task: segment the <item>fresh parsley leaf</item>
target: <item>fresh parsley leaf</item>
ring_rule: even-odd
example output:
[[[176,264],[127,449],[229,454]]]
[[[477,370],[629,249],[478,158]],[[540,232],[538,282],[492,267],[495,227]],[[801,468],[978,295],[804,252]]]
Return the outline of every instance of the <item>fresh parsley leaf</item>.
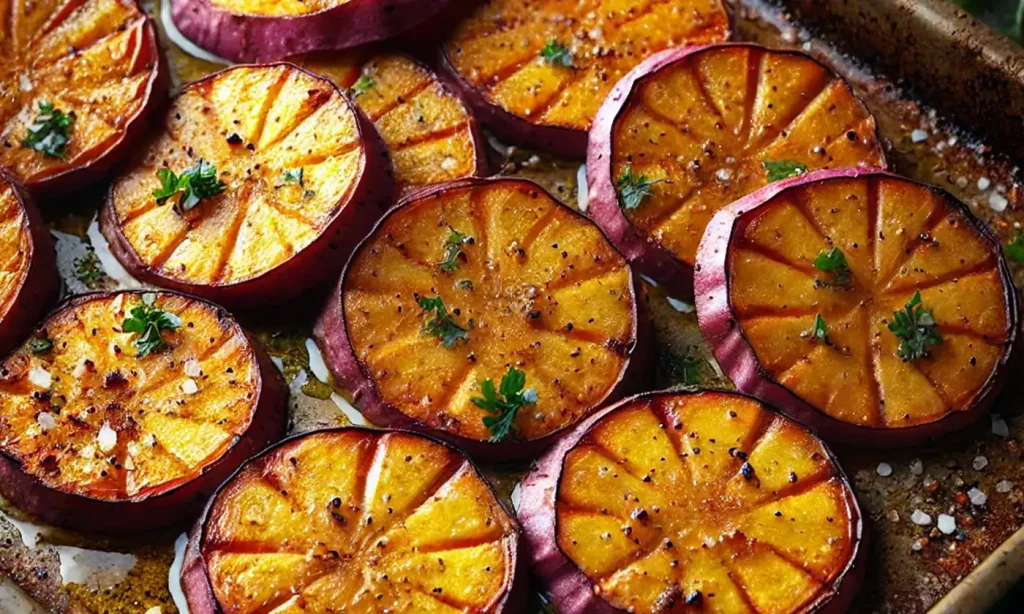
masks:
[[[1024,263],[1024,231],[1005,246],[1005,252],[1007,257],[1011,260],[1020,263]]]
[[[361,75],[359,79],[349,88],[353,96],[359,96],[366,92],[375,86],[375,80],[371,77],[367,75]]]
[[[850,284],[852,276],[843,252],[838,248],[834,247],[829,250],[822,250],[813,262],[813,266],[817,269],[830,274],[830,279],[826,281],[822,280],[816,280],[816,285],[823,286],[845,286]]]
[[[551,39],[540,51],[540,56],[548,65],[558,66],[568,68],[573,68],[574,64],[572,56],[568,48],[560,42]]]
[[[493,415],[483,417],[483,423],[488,429],[491,435],[488,441],[492,442],[499,442],[505,440],[513,429],[515,417],[522,406],[536,404],[538,396],[536,390],[529,388],[524,389],[526,377],[524,372],[514,368],[510,368],[501,381],[499,390],[495,390],[494,382],[489,378],[482,381],[480,386],[483,397],[472,397],[472,402],[477,406]]]
[[[914,361],[928,356],[928,347],[936,345],[942,341],[935,322],[932,312],[922,305],[920,292],[916,292],[912,299],[907,303],[902,311],[893,312],[893,321],[889,323],[888,328],[899,340],[898,354],[903,361]]]
[[[74,258],[73,263],[75,277],[80,281],[88,288],[92,289],[102,279],[106,276],[103,270],[100,262],[95,252],[90,248],[84,257],[80,258]]]
[[[45,331],[42,336],[34,336],[30,338],[28,344],[30,349],[33,354],[41,354],[50,351],[53,347],[53,341],[47,337]]]
[[[451,348],[460,340],[467,340],[469,335],[468,330],[458,325],[448,312],[440,296],[418,298],[417,302],[426,313],[434,312],[432,316],[425,324],[423,330],[424,334],[435,336],[441,339],[445,348]]]
[[[645,197],[652,195],[652,186],[664,180],[648,180],[645,175],[634,175],[632,171],[631,167],[626,167],[617,181],[617,190],[621,207],[626,210],[635,209],[640,206]]]
[[[823,317],[819,314],[817,314],[810,328],[801,333],[801,337],[815,339],[820,343],[826,345],[830,344],[828,333],[828,326]]]
[[[787,160],[770,161],[766,160],[761,162],[763,167],[766,170],[769,182],[774,182],[794,177],[805,173],[809,170],[807,166],[799,162]]]
[[[453,272],[457,269],[459,262],[459,257],[462,253],[462,249],[463,245],[470,244],[474,241],[473,237],[458,231],[453,228],[449,227],[449,233],[444,243],[444,257],[437,265],[440,270],[447,273]]]
[[[178,196],[174,209],[180,214],[195,207],[201,200],[215,196],[226,190],[227,186],[217,178],[217,172],[212,164],[200,158],[196,165],[185,170],[181,175],[176,175],[170,168],[161,168],[156,172],[161,183],[160,189],[154,190],[152,194],[160,206],[173,197]]]
[[[38,101],[38,113],[33,123],[28,126],[28,133],[21,143],[25,147],[41,153],[48,157],[62,159],[67,156],[67,147],[70,141],[70,133],[73,127],[76,117],[74,112],[65,113],[55,108],[53,104],[46,101]]]
[[[135,346],[137,350],[136,357],[141,358],[164,349],[167,345],[161,331],[166,330],[174,331],[181,327],[182,321],[176,314],[156,308],[155,303],[156,295],[152,293],[144,293],[142,297],[142,303],[132,308],[129,317],[124,320],[122,326],[123,331],[136,333]]]

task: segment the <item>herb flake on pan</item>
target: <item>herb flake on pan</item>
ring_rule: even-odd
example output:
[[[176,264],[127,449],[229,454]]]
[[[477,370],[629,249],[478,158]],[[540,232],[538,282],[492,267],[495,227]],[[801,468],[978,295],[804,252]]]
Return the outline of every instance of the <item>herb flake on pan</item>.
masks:
[[[1024,263],[1024,231],[1004,246],[1005,248],[1006,256],[1012,261],[1020,263]]]
[[[304,186],[304,169],[300,167],[296,169],[286,169],[282,175],[282,181],[280,185],[297,184],[300,186]]]
[[[689,353],[680,355],[670,351],[666,351],[660,354],[659,360],[664,373],[670,382],[688,387],[698,386],[703,382],[704,361]]]
[[[813,339],[824,345],[829,345],[830,343],[828,332],[828,326],[821,314],[817,314],[811,326],[806,330],[801,333],[801,337]]]
[[[90,248],[83,257],[73,259],[73,263],[75,277],[89,289],[93,289],[97,284],[101,280],[106,276],[101,264],[94,250]]]
[[[909,302],[905,306],[903,310],[894,312],[893,321],[889,323],[888,328],[899,339],[898,354],[903,361],[913,361],[929,356],[928,347],[939,344],[942,340],[938,330],[931,310],[924,307],[921,299],[920,292],[916,292]]]
[[[505,440],[513,429],[514,421],[518,412],[523,406],[536,404],[538,396],[536,390],[529,388],[524,389],[526,381],[526,376],[524,372],[511,367],[502,378],[499,389],[496,390],[492,379],[488,378],[481,382],[480,386],[483,397],[475,397],[471,399],[474,404],[493,415],[483,417],[483,422],[491,434],[488,441],[493,443]]]
[[[156,298],[155,293],[144,293],[142,297],[142,303],[132,308],[130,312],[130,316],[123,321],[122,326],[123,331],[137,334],[134,342],[137,350],[136,357],[141,358],[160,351],[168,346],[161,332],[165,330],[174,331],[181,327],[182,321],[176,314],[159,309],[154,306]]]
[[[201,200],[215,196],[225,191],[227,186],[217,178],[217,173],[215,167],[201,157],[196,164],[178,175],[168,168],[162,168],[156,171],[162,186],[152,193],[158,204],[162,205],[171,198],[177,196],[175,209],[179,214],[194,208]]]
[[[53,341],[49,339],[45,331],[38,335],[34,336],[29,339],[28,344],[30,351],[34,354],[42,354],[50,351],[54,346]]]
[[[417,298],[417,302],[425,313],[432,313],[432,317],[424,324],[423,333],[440,338],[445,348],[451,348],[460,340],[467,340],[469,335],[468,330],[458,325],[448,312],[440,296]]]
[[[636,175],[633,173],[631,167],[626,167],[617,181],[617,191],[621,207],[626,210],[637,209],[644,199],[652,194],[652,187],[664,180],[648,180],[644,174]]]
[[[555,40],[550,40],[541,50],[539,55],[545,63],[554,66],[558,66],[572,69],[575,65],[570,51],[565,45]]]
[[[852,276],[844,254],[839,248],[834,247],[829,250],[822,250],[818,255],[813,262],[813,267],[830,275],[830,279],[826,281],[820,280],[816,280],[816,285],[823,286],[848,286],[851,282]]]
[[[809,167],[799,162],[788,160],[782,160],[772,161],[764,160],[761,164],[767,173],[768,182],[774,182],[798,176],[807,172]]]
[[[448,273],[453,272],[457,269],[459,262],[459,256],[463,253],[462,249],[464,245],[471,244],[475,239],[471,236],[460,232],[449,226],[449,233],[444,242],[444,257],[437,265],[440,271]]]
[[[28,126],[28,133],[21,143],[25,147],[41,153],[48,157],[63,159],[67,156],[67,147],[70,141],[70,133],[73,127],[76,117],[74,112],[65,113],[55,108],[52,103],[45,101],[38,101],[38,113],[33,123]]]
[[[374,79],[368,75],[363,74],[350,88],[350,91],[353,96],[359,96],[365,93],[374,87],[376,83]]]

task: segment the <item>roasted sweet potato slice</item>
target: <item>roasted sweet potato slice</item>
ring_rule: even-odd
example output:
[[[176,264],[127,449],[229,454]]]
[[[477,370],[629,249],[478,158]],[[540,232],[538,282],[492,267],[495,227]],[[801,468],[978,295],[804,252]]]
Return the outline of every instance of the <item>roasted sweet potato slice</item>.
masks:
[[[952,430],[978,418],[1001,388],[1007,364],[1019,346],[1017,298],[998,241],[963,205],[944,192],[881,172],[822,171],[759,191],[720,212],[712,222],[698,255],[697,304],[700,326],[721,365],[741,390],[771,401],[826,437],[861,445],[903,444]]]
[[[844,612],[863,581],[862,514],[850,487],[827,448],[809,431],[751,398],[727,392],[710,391],[692,394],[652,393],[634,397],[597,414],[564,438],[545,456],[522,483],[519,514],[533,553],[533,564],[561,614],[583,614],[613,612],[655,613],[696,610],[739,613]]]
[[[6,351],[26,335],[56,299],[60,283],[56,269],[53,240],[30,198],[10,176],[0,171],[0,351]]]
[[[219,490],[192,532],[181,577],[190,610],[195,614],[276,612],[360,612],[477,613],[523,612],[523,574],[516,574],[520,529],[470,462],[454,449],[411,433],[340,429],[291,438],[249,462]]]
[[[85,294],[66,303],[0,366],[0,492],[17,506],[51,524],[92,531],[136,532],[173,524],[197,512],[214,488],[242,461],[284,433],[286,393],[279,374],[265,354],[222,309],[204,301],[172,293],[137,293]]]
[[[0,166],[6,167],[26,188],[38,196],[66,192],[103,176],[124,154],[124,149],[140,131],[151,106],[162,91],[155,33],[150,21],[131,0],[43,0],[36,2],[0,1],[0,65]]]
[[[347,91],[376,127],[391,154],[398,193],[405,194],[418,187],[461,178],[486,174],[486,160],[483,141],[474,119],[461,99],[431,70],[405,55],[394,53],[369,54],[360,50],[347,53],[319,53],[291,58],[297,65],[327,77],[341,88]]]
[[[355,403],[374,423],[432,430],[489,459],[530,456],[558,433],[607,400],[636,383],[637,374],[644,372],[633,356],[645,356],[634,346],[645,336],[638,322],[634,279],[626,263],[591,222],[560,203],[530,181],[506,179],[470,179],[432,187],[411,196],[393,210],[354,254],[313,333],[335,377],[355,394]]]
[[[885,163],[873,118],[845,81],[808,56],[798,52],[769,50],[752,44],[723,44],[694,50],[676,49],[656,55],[625,77],[605,103],[592,132],[588,154],[589,212],[624,254],[639,265],[643,271],[683,297],[691,296],[694,258],[705,227],[717,210],[770,182],[813,169],[858,166],[883,167]]]
[[[393,187],[389,162],[374,128],[334,85],[289,63],[231,68],[191,84],[173,101],[162,128],[146,143],[141,153],[115,180],[102,213],[101,228],[114,253],[129,271],[144,281],[200,295],[230,306],[246,307],[279,302],[337,273],[352,249],[390,203]]]
[[[461,85],[484,123],[505,141],[573,157],[582,157],[586,149],[587,131],[606,96],[620,77],[649,55],[675,45],[718,42],[728,38],[729,20],[724,4],[718,0],[602,2],[511,0],[492,0],[484,4],[458,26],[443,46],[443,64]]]

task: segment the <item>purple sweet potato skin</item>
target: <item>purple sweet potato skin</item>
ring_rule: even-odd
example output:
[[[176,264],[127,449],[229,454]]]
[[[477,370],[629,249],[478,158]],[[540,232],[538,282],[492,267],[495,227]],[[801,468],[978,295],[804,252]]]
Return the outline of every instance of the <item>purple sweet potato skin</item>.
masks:
[[[0,169],[0,184],[5,183],[10,185],[25,214],[30,246],[28,256],[29,268],[7,312],[0,320],[0,351],[5,353],[20,342],[50,308],[58,297],[60,282],[56,267],[54,244],[52,237],[31,197],[9,174]]]
[[[740,218],[790,188],[822,181],[863,177],[880,177],[911,181],[880,169],[849,168],[818,171],[770,184],[719,211],[708,225],[698,250],[694,283],[699,326],[717,361],[739,390],[779,408],[782,412],[813,430],[826,441],[858,447],[901,447],[915,444],[968,426],[986,414],[1006,381],[1007,376],[1021,360],[1021,342],[1018,330],[1019,314],[1018,298],[997,240],[985,226],[976,220],[966,207],[941,190],[934,189],[960,208],[967,220],[973,220],[980,234],[993,244],[1000,261],[1000,272],[1006,289],[1005,298],[1011,334],[1007,349],[993,374],[979,393],[975,405],[966,411],[954,412],[935,422],[906,428],[880,429],[849,424],[827,416],[778,383],[761,366],[754,351],[733,317],[728,288],[728,254],[732,235]]]
[[[558,487],[563,470],[565,457],[598,422],[616,410],[654,396],[678,394],[670,391],[657,391],[644,393],[624,399],[593,414],[559,439],[549,451],[537,461],[531,471],[520,484],[517,512],[526,541],[533,571],[540,579],[560,614],[628,614],[626,610],[616,608],[594,593],[592,581],[563,552],[557,543],[557,519],[555,509]],[[803,611],[821,614],[841,614],[847,610],[864,583],[869,536],[858,502],[852,496],[849,502],[854,520],[854,536],[857,542],[857,550],[849,565],[833,584],[834,589]],[[832,460],[844,481],[849,482],[833,456]]]
[[[140,258],[123,233],[113,204],[114,190],[112,185],[99,218],[100,230],[108,242],[112,253],[131,275],[143,282],[195,295],[236,310],[248,310],[280,304],[336,276],[356,245],[370,230],[393,201],[395,190],[394,175],[391,160],[386,146],[371,122],[346,95],[339,91],[357,118],[360,140],[363,144],[363,168],[358,184],[339,205],[336,216],[315,241],[283,263],[255,278],[232,284],[212,285],[188,283],[152,268]],[[205,78],[214,79],[219,72]],[[189,87],[203,83],[199,81]]]
[[[258,397],[248,427],[227,452],[208,466],[191,481],[145,498],[114,501],[102,500],[50,488],[23,471],[16,460],[0,451],[0,493],[19,509],[48,524],[74,530],[112,534],[136,534],[175,526],[194,517],[202,508],[210,494],[244,461],[272,442],[284,436],[287,423],[287,388],[280,373],[258,341],[247,332],[243,331],[249,343],[249,350],[257,362],[259,375]],[[74,309],[78,304],[102,297],[102,292],[76,296],[59,309]]]
[[[183,35],[200,47],[214,54],[236,62],[266,62],[313,51],[347,49],[397,36],[427,21],[448,7],[452,0],[354,0],[311,14],[291,16],[270,16],[234,13],[207,0],[171,0],[171,18]]]
[[[531,460],[538,457],[558,439],[559,431],[537,440],[492,443],[470,439],[434,430],[405,415],[389,404],[382,398],[372,378],[356,356],[344,316],[343,295],[345,276],[354,259],[358,256],[362,244],[354,252],[336,287],[332,290],[314,327],[313,336],[323,355],[325,363],[337,381],[351,393],[353,403],[371,423],[382,427],[407,429],[431,434],[456,446],[480,462],[514,462]],[[653,379],[653,351],[650,326],[646,310],[639,306],[645,296],[640,279],[634,275],[632,281],[634,292],[634,337],[628,353],[630,357],[617,383],[604,401],[613,401],[647,388]],[[523,180],[511,180],[507,178],[468,178],[422,188],[408,195],[387,213],[363,244],[373,236],[388,217],[410,202],[462,187],[509,181],[531,183]]]

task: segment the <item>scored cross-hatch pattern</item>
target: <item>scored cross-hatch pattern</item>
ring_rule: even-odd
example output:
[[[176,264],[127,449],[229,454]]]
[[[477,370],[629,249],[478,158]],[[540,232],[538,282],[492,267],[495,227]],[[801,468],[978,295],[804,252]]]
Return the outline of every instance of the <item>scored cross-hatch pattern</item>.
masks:
[[[631,2],[496,0],[484,5],[462,23],[445,44],[446,55],[459,75],[484,93],[487,99],[512,114],[538,124],[586,130],[607,93],[623,74],[650,54],[677,45],[716,42],[724,39],[728,29],[728,16],[719,0],[688,0],[684,2],[662,0]],[[571,52],[574,69],[550,64],[540,57],[541,50],[551,42],[563,45]]]
[[[516,529],[483,480],[461,454],[412,434],[353,431],[316,433],[275,449],[247,466],[220,492],[210,510],[201,547],[216,597],[238,614],[264,614],[344,608],[348,612],[408,611],[489,613],[504,599],[512,579]]]
[[[617,607],[638,612],[656,612],[698,590],[707,609],[736,612],[793,611],[831,594],[834,582],[848,567],[856,548],[853,497],[821,443],[805,429],[748,399],[721,393],[705,393],[698,396],[671,396],[630,404],[602,418],[566,456],[556,504],[558,545],[594,583],[603,598]]]
[[[612,177],[615,181],[628,170],[655,183],[639,207],[624,212],[629,222],[691,267],[705,227],[716,211],[769,182],[763,162],[797,162],[811,170],[836,166],[884,166],[884,158],[876,136],[874,120],[846,83],[809,57],[742,45],[708,49],[675,62],[641,79],[614,125],[612,143]]]
[[[867,178],[829,182],[788,191],[743,220],[729,264],[730,297],[744,333],[762,364],[780,383],[829,416],[853,424],[894,428],[932,422],[952,412],[968,409],[1003,357],[1009,334],[1005,283],[1000,270],[998,246],[982,235],[962,211],[928,188],[896,179]],[[895,311],[901,311],[918,290],[924,307],[932,312],[943,341],[928,348],[929,357],[903,362],[897,352],[898,339],[887,327]],[[828,275],[812,266],[816,256],[834,247],[842,250],[853,277],[849,287],[821,287]],[[827,321],[830,344],[819,344],[804,334],[819,313]]]
[[[168,113],[165,129],[148,148],[137,165],[114,184],[112,197],[118,221],[133,249],[146,264],[169,277],[191,283],[230,284],[260,276],[311,244],[334,220],[357,185],[366,161],[366,150],[359,138],[354,111],[330,83],[286,64],[262,68],[237,68],[187,87]],[[212,164],[228,189],[180,216],[169,203],[159,205],[151,193],[160,186],[156,170],[167,167],[178,174],[195,165],[201,157]],[[283,173],[302,168],[302,182],[285,182]]]
[[[488,377],[497,385],[510,367],[526,373],[526,387],[537,390],[538,401],[519,412],[515,426],[528,439],[543,437],[573,422],[606,396],[623,372],[633,331],[633,298],[629,269],[595,227],[530,184],[511,182],[445,191],[442,196],[415,202],[391,215],[356,255],[345,277],[343,296],[345,317],[356,355],[366,366],[386,402],[427,425],[481,441],[490,436],[481,419],[487,414],[470,400],[480,395],[479,382]],[[439,296],[456,322],[468,331],[468,338],[446,349],[437,337],[423,334],[424,314],[416,298]],[[465,258],[451,274],[438,269],[451,228],[474,238],[461,247]],[[458,280],[470,280],[471,287],[459,287]]]
[[[158,68],[154,30],[131,0],[42,0],[31,2],[0,0],[0,92],[4,93],[0,109],[0,163],[10,168],[23,183],[31,187],[52,177],[104,157],[121,141],[128,125],[135,121],[146,105],[150,87]],[[57,110],[76,115],[66,156],[62,158],[48,156],[21,145],[39,112],[39,102],[50,102]]]

